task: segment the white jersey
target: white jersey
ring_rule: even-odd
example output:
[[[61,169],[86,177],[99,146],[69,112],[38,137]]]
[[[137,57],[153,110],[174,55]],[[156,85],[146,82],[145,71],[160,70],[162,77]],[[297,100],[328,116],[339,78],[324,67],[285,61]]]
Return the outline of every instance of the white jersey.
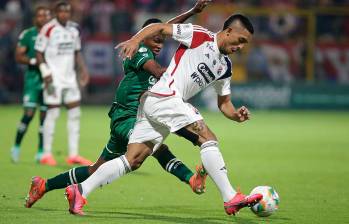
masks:
[[[77,28],[77,24],[70,21],[67,22],[66,26],[62,26],[56,19],[53,19],[45,25],[44,25],[39,34],[36,41],[35,46],[35,50],[44,53],[45,60],[47,64],[52,72],[52,76],[54,84],[62,86],[73,86],[77,85],[75,67],[75,52],[81,50],[81,42],[79,34],[79,30]]]
[[[218,48],[216,34],[212,33],[202,27],[190,24],[173,24],[173,38],[181,43],[171,61],[171,62],[166,71],[160,79],[150,90],[152,93],[163,96],[177,96],[186,101],[208,86],[213,85],[218,95],[226,95],[230,94],[230,83],[232,72],[232,68],[230,59],[227,56],[220,53]]]

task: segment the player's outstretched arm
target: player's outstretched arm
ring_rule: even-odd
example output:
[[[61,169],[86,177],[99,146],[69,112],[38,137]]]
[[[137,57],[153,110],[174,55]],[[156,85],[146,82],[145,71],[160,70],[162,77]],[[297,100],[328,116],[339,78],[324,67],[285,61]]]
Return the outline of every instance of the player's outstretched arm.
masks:
[[[149,25],[141,30],[130,39],[126,41],[122,42],[115,47],[115,49],[119,50],[119,56],[124,59],[127,58],[132,58],[135,53],[137,52],[139,45],[145,38],[149,37],[158,33],[162,34],[166,36],[172,36],[173,30],[173,26],[172,24],[160,23],[155,23],[157,24],[153,24]]]
[[[79,72],[79,82],[81,86],[85,86],[89,83],[90,75],[89,75],[87,67],[85,63],[82,55],[80,51],[76,51],[75,54],[75,58],[76,62]]]
[[[197,1],[193,8],[192,8],[184,13],[181,14],[173,18],[168,21],[167,22],[167,23],[172,24],[182,23],[186,21],[187,19],[196,14],[201,13],[206,6],[211,2],[213,1],[211,0],[197,0]]]
[[[228,118],[237,122],[243,122],[250,119],[250,113],[248,109],[244,106],[241,107],[236,110],[230,99],[230,93],[229,95],[219,96],[218,94],[218,101],[217,99],[218,107],[223,114]]]

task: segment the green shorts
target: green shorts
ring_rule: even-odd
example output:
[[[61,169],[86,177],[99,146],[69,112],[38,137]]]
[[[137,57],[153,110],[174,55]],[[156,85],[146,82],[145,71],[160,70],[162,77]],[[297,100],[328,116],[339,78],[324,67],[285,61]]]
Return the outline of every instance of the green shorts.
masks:
[[[131,135],[136,121],[136,117],[132,116],[122,117],[123,110],[119,108],[115,108],[113,105],[109,113],[109,117],[111,118],[110,127],[110,137],[108,142],[104,148],[101,156],[104,160],[108,161],[118,157],[125,154],[127,150],[127,147],[130,135]]]
[[[23,99],[23,106],[26,107],[34,108],[38,106],[40,106],[40,110],[44,110],[43,111],[47,110],[47,106],[44,104],[43,97],[43,90],[41,86],[41,82],[42,81],[37,78],[34,77],[35,73],[31,72],[27,72],[24,86]]]
[[[43,91],[39,89],[34,89],[34,88],[32,89],[25,89],[23,99],[23,106],[26,107],[34,108],[38,106],[40,106],[40,110],[44,111],[47,110],[47,106],[44,104],[43,97]]]

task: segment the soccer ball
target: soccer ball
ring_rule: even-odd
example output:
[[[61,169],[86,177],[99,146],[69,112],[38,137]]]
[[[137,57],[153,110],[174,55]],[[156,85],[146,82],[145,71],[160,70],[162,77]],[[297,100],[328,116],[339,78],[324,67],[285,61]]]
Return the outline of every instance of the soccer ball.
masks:
[[[250,195],[255,194],[261,194],[263,195],[263,199],[253,206],[251,208],[252,212],[261,217],[265,217],[269,216],[277,210],[279,205],[280,199],[278,194],[272,187],[268,186],[257,186],[251,191]]]

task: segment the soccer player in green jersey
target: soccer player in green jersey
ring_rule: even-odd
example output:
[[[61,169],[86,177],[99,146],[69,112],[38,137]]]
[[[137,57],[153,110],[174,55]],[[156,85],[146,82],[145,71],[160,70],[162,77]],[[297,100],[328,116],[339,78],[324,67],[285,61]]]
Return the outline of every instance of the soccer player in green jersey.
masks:
[[[123,65],[125,76],[117,88],[114,101],[108,114],[111,120],[110,125],[110,139],[104,148],[100,157],[93,165],[74,168],[66,172],[46,180],[38,176],[33,177],[29,193],[26,199],[25,207],[29,208],[46,193],[52,190],[64,188],[68,185],[79,183],[85,180],[94,173],[96,169],[106,162],[122,155],[126,152],[129,137],[133,130],[133,127],[136,121],[136,117],[139,104],[139,99],[140,94],[148,90],[153,85],[166,69],[157,63],[155,58],[160,52],[163,46],[164,36],[160,35],[156,35],[147,38],[139,48],[137,54],[130,60],[124,60]],[[195,193],[200,194],[205,191],[205,180],[207,175],[202,166],[197,166],[195,174],[171,153],[166,145],[162,145],[160,149],[153,155],[164,169],[177,177],[182,181],[188,184]],[[206,0],[198,0],[195,6],[190,10],[168,21],[168,23],[181,23],[196,13],[200,13],[203,9],[210,1]],[[149,19],[144,23],[143,27],[153,23],[160,23],[160,19]]]
[[[51,17],[49,9],[40,5],[35,11],[34,22],[34,26],[25,30],[20,34],[18,43],[15,54],[15,58],[18,63],[28,65],[25,75],[24,82],[24,92],[23,101],[24,113],[18,126],[14,145],[11,150],[11,158],[13,162],[18,162],[20,154],[20,146],[23,138],[31,121],[34,116],[37,107],[40,106],[40,115],[39,140],[38,151],[35,157],[36,161],[40,160],[43,150],[43,145],[42,128],[45,116],[46,109],[47,109],[43,102],[42,81],[41,75],[37,65],[34,47],[36,38],[40,30],[45,23],[49,21]]]

